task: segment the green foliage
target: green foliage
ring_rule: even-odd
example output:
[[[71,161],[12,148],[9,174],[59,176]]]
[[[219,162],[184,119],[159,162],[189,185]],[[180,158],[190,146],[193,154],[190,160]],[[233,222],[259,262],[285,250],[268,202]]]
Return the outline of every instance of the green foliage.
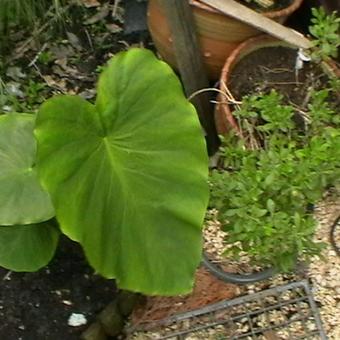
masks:
[[[41,107],[37,116],[35,133],[38,144],[36,166],[32,159],[34,145],[24,145],[22,134],[31,132],[32,119],[29,128],[18,131],[17,125],[12,124],[9,130],[17,136],[19,154],[30,158],[19,169],[38,168],[38,174],[43,186],[51,196],[60,228],[63,233],[81,244],[90,263],[99,273],[109,278],[116,278],[118,286],[125,289],[152,294],[174,295],[188,292],[192,289],[195,271],[201,259],[202,243],[202,226],[208,199],[208,160],[204,139],[195,109],[184,96],[180,82],[169,66],[157,59],[150,51],[139,49],[117,54],[101,74],[98,86],[98,96],[94,105],[77,96],[57,96],[46,101]],[[38,228],[13,226],[14,230],[4,229],[0,239],[12,239],[10,244],[25,243],[28,257],[35,240],[39,242],[30,231],[37,232]],[[17,255],[19,250],[6,257],[0,247],[0,263],[14,269],[21,268],[22,255]],[[4,158],[9,159],[10,148],[4,144]],[[15,208],[7,209],[13,219],[16,214]],[[52,243],[42,234],[41,238],[54,245],[54,240],[49,233]],[[20,115],[19,123],[28,117]],[[27,198],[31,193],[26,189]],[[22,230],[28,232],[24,236]]]
[[[35,22],[38,18],[43,18],[50,6],[53,6],[56,14],[60,13],[59,12],[60,5],[60,0],[52,0],[54,1],[46,0],[0,0],[0,28],[5,29],[9,23],[21,24],[26,25],[33,27]]]
[[[52,52],[50,51],[43,51],[39,54],[38,58],[39,62],[43,64],[43,65],[47,65],[54,61],[54,56]]]
[[[256,264],[274,265],[284,271],[290,270],[298,257],[307,258],[319,252],[321,245],[313,241],[315,222],[309,208],[319,200],[325,188],[340,178],[340,132],[336,125],[338,118],[335,112],[331,110],[327,102],[330,90],[320,90],[312,94],[308,112],[303,123],[297,119],[292,107],[282,104],[282,97],[274,91],[267,95],[252,96],[244,98],[241,111],[234,111],[243,132],[243,138],[231,134],[223,140],[222,154],[224,162],[222,169],[213,171],[211,175],[211,200],[210,205],[218,210],[218,217],[228,235],[225,241],[231,244],[230,253],[237,256],[241,250],[246,252]]]
[[[62,5],[66,5],[67,1],[65,0],[0,0],[0,52],[5,53],[9,47],[10,29],[16,25],[33,30],[39,25],[46,20],[46,16],[50,22],[61,21],[62,17],[61,11]]]
[[[49,262],[55,251],[59,234],[56,228],[50,222],[38,223],[48,220],[54,216],[54,209],[48,194],[42,188],[37,178],[35,165],[36,145],[33,132],[35,117],[28,114],[13,114],[0,115],[0,244],[0,265],[11,270],[22,271],[28,271],[37,270]]]
[[[39,82],[35,82],[31,80],[30,79],[27,85],[26,85],[24,90],[25,96],[26,101],[25,102],[26,107],[30,109],[34,108],[35,105],[43,103],[45,99],[42,93],[43,93],[44,89],[47,87],[45,83]]]
[[[36,223],[48,220],[54,216],[54,210],[48,194],[42,189],[37,178],[35,163],[36,149],[36,142],[33,135],[35,116],[27,114],[8,114],[0,116],[0,221],[0,225],[11,225]]]
[[[40,104],[45,100],[45,96],[48,89],[45,83],[40,82],[36,82],[30,79],[29,79],[27,83],[23,85],[15,82],[14,84],[9,82],[8,84],[2,83],[0,78],[0,109],[6,107],[6,111],[15,112],[31,112],[35,111]]]
[[[50,261],[54,254],[57,246],[59,234],[60,234],[57,228],[53,225],[52,221],[36,224],[8,226],[0,226],[0,266],[15,271],[35,271],[46,265]]]
[[[312,54],[312,58],[315,60],[326,60],[331,57],[335,59],[338,55],[338,49],[340,45],[340,19],[335,11],[331,15],[327,15],[324,9],[321,6],[319,9],[315,8],[312,8],[312,13],[313,17],[311,20],[312,24],[309,28],[310,33],[314,36],[313,43],[315,49]]]

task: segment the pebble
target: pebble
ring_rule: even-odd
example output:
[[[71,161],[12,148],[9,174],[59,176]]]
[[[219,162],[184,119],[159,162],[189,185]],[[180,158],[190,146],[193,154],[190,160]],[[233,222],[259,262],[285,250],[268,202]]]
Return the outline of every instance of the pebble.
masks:
[[[72,327],[78,327],[87,324],[87,320],[84,314],[78,313],[72,313],[69,318],[68,321],[68,325]]]
[[[66,305],[71,306],[72,304],[72,302],[68,300],[62,300],[62,303]]]

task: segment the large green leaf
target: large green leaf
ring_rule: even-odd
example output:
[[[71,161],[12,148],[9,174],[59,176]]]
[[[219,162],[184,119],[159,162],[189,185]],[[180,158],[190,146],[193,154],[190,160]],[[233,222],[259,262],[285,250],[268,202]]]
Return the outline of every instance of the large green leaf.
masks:
[[[55,252],[58,240],[59,231],[53,226],[51,222],[43,222],[45,223],[18,226],[0,227],[0,266],[1,266],[14,271],[35,271],[48,264]]]
[[[34,166],[36,153],[36,143],[33,132],[35,121],[35,116],[28,114],[13,114],[0,115],[0,225],[10,225],[35,223],[45,221],[54,216],[54,210],[49,195],[42,188],[37,178]]]
[[[92,266],[100,273],[109,278],[115,278],[120,288],[152,294],[163,294],[170,295],[189,292],[192,288],[194,272],[201,258],[201,228],[208,198],[207,176],[208,172],[208,162],[203,135],[194,108],[184,97],[180,83],[170,67],[146,50],[134,49],[116,55],[99,79],[97,100],[95,106],[76,96],[61,96],[53,98],[44,103],[39,111],[35,133],[38,141],[38,172],[43,184],[51,195],[62,231],[71,238],[81,243]]]

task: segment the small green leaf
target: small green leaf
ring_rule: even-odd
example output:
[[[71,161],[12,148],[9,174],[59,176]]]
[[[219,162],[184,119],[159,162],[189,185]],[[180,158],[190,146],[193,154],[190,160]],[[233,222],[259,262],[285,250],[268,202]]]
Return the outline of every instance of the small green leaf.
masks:
[[[234,216],[238,214],[240,209],[229,209],[223,214],[227,217],[231,217]]]
[[[275,175],[274,173],[270,173],[265,179],[265,182],[264,182],[266,186],[270,186],[274,181],[275,179]]]
[[[272,214],[275,212],[275,202],[271,199],[270,198],[266,201],[268,202],[266,203],[268,211]]]
[[[296,227],[299,227],[301,224],[301,217],[299,213],[297,212],[295,212],[294,217],[294,223]]]
[[[0,225],[0,266],[15,271],[26,271],[28,272],[35,271],[48,264],[55,252],[58,241],[59,231],[49,222],[46,222],[38,224],[9,226],[5,227]]]
[[[265,209],[253,209],[253,211],[252,212],[255,217],[262,217],[267,214],[267,210]]]

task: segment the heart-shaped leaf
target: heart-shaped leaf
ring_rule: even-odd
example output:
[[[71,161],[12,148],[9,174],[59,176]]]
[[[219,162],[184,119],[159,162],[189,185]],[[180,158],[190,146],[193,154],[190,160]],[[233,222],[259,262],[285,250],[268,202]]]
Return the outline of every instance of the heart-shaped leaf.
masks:
[[[36,176],[36,171],[34,166],[36,154],[36,143],[33,132],[35,121],[35,116],[28,114],[13,114],[0,115],[0,225],[8,225],[27,224],[40,222],[48,220],[54,216],[54,210],[49,195],[42,188]]]
[[[192,289],[194,272],[201,259],[202,236],[201,229],[208,199],[208,159],[202,131],[194,108],[185,98],[179,81],[169,66],[159,60],[148,50],[133,49],[115,56],[100,78],[96,105],[91,104],[77,96],[61,96],[53,98],[44,103],[38,113],[36,135],[38,142],[38,171],[43,184],[51,195],[62,231],[72,239],[81,243],[92,266],[100,273],[109,278],[116,278],[118,286],[125,289],[152,294],[171,295],[188,292]]]
[[[50,261],[54,254],[58,241],[59,231],[49,221],[37,224],[0,227],[0,266],[15,271],[26,271],[28,272],[35,271],[46,265]]]

